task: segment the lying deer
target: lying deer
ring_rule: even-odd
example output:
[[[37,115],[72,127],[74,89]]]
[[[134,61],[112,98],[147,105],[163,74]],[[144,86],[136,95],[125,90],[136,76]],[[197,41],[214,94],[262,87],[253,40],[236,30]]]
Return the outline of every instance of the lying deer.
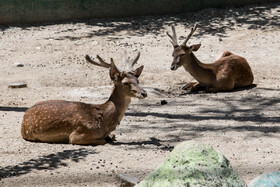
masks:
[[[182,66],[184,67],[186,71],[190,73],[198,82],[193,82],[189,83],[182,87],[182,89],[187,90],[189,89],[191,92],[195,92],[203,88],[210,92],[226,91],[230,91],[236,88],[244,87],[252,85],[253,81],[253,74],[251,69],[249,65],[245,59],[239,56],[227,51],[223,53],[222,57],[213,63],[209,64],[205,64],[199,61],[196,57],[193,52],[197,51],[200,48],[201,44],[187,46],[187,43],[197,28],[197,24],[195,24],[190,33],[180,46],[178,45],[177,41],[176,32],[174,26],[172,26],[172,37],[167,31],[167,35],[171,38],[171,42],[174,48],[172,55],[173,57],[173,61],[171,65],[171,70],[175,70]]]
[[[114,141],[114,135],[109,135],[119,125],[122,118],[131,101],[131,97],[142,99],[148,96],[143,88],[139,85],[138,78],[142,72],[144,66],[140,66],[138,69],[132,70],[133,65],[136,63],[140,56],[140,52],[135,59],[125,58],[128,71],[120,71],[115,65],[115,64],[112,58],[110,64],[105,62],[97,55],[97,57],[100,63],[93,60],[87,55],[85,57],[87,61],[95,65],[107,68],[109,68],[109,75],[114,84],[114,87],[111,96],[106,103],[99,105],[88,104],[80,102],[57,100],[44,101],[37,103],[25,112],[21,128],[21,133],[23,138],[30,141],[38,141],[52,143],[88,144],[99,145],[105,144],[108,141]]]

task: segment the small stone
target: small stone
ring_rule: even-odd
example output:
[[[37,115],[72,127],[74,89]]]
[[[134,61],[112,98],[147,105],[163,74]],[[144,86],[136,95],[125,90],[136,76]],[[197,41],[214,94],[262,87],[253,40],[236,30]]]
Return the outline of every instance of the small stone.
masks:
[[[92,41],[93,46],[94,45],[97,45],[98,43],[98,41]]]
[[[117,176],[121,181],[122,182],[121,186],[124,187],[132,187],[136,185],[139,181],[136,177],[126,174],[118,174]]]
[[[167,104],[167,101],[165,100],[161,100],[161,105],[163,105]]]
[[[23,64],[19,62],[14,62],[13,65],[15,67],[24,67],[24,64]]]
[[[219,38],[219,41],[222,41],[222,38]]]
[[[27,84],[25,83],[12,83],[7,86],[10,88],[23,88],[27,87]]]

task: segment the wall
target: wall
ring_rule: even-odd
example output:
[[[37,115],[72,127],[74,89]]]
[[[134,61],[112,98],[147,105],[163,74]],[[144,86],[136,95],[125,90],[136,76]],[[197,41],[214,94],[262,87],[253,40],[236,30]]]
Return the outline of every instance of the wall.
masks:
[[[75,19],[85,19],[105,17],[114,17],[129,16],[148,15],[164,14],[177,13],[182,13],[210,7],[214,8],[218,8],[232,6],[241,6],[251,4],[276,2],[279,0],[0,0],[0,24],[28,23],[32,23],[52,21],[57,21]]]

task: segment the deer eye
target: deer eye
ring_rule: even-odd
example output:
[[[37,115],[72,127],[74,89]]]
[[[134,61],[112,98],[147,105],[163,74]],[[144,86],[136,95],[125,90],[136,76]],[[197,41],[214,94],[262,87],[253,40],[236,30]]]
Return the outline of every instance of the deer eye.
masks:
[[[124,82],[123,85],[129,85],[129,83],[128,82]]]

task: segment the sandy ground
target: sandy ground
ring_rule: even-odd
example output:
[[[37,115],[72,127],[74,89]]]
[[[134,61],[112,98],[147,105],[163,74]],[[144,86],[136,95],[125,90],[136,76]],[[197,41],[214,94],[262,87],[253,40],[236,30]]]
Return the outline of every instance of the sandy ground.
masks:
[[[183,141],[192,140],[208,144],[220,151],[229,159],[233,167],[247,183],[263,172],[280,170],[280,126],[280,87],[280,78],[279,74],[280,64],[279,54],[280,48],[280,3],[267,5],[217,10],[211,9],[180,15],[161,16],[115,19],[104,19],[30,26],[0,27],[0,149],[0,186],[120,186],[115,176],[120,173],[130,174],[142,179],[165,159],[174,146]],[[22,139],[20,133],[21,122],[26,109],[41,100],[61,99],[94,103],[104,103],[113,88],[106,69],[90,65],[84,59],[85,53],[93,57],[98,54],[106,60],[113,56],[118,67],[123,67],[122,56],[125,49],[132,56],[138,51],[142,52],[138,65],[146,65],[140,79],[140,84],[144,86],[149,95],[145,100],[133,100],[120,125],[116,130],[117,143],[100,146],[85,146],[61,144],[32,143]],[[190,41],[192,44],[201,42],[202,46],[196,54],[202,62],[211,63],[227,50],[246,58],[251,66],[255,77],[255,88],[225,93],[210,94],[206,93],[190,94],[183,93],[179,88],[183,83],[194,80],[183,68],[174,71],[170,71],[172,47],[165,32],[169,30],[171,25],[175,25],[181,42],[195,22],[199,22],[199,28]],[[28,84],[27,88],[11,89],[7,84],[20,81]],[[25,67],[13,67],[15,62],[23,63]],[[167,105],[161,105],[161,100],[167,100]]]

